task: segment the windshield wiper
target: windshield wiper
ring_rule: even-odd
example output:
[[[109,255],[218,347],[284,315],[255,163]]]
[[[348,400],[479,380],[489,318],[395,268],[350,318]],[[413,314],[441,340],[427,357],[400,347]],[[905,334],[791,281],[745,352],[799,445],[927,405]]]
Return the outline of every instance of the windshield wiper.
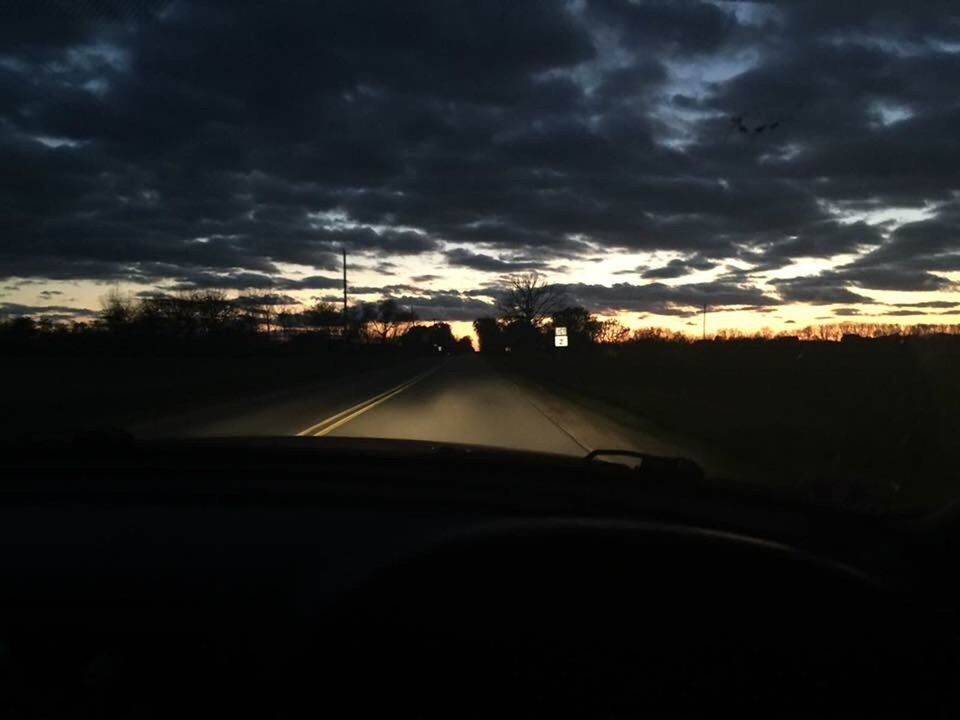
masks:
[[[673,479],[694,482],[698,482],[704,480],[704,472],[698,463],[687,458],[654,455],[638,451],[618,449],[595,449],[585,455],[584,459],[588,461],[600,460],[605,462],[607,458],[628,458],[638,461],[631,464],[632,468],[645,477]]]

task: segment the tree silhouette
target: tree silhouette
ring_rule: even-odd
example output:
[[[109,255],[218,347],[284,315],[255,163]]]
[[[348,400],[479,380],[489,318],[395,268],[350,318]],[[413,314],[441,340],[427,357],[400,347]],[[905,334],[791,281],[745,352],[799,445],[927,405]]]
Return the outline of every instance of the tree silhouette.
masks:
[[[552,314],[551,320],[554,327],[565,327],[571,347],[584,347],[594,343],[600,330],[601,323],[586,309],[581,306],[571,306],[558,310]]]
[[[128,330],[136,318],[139,309],[135,300],[116,289],[111,289],[101,300],[100,320],[112,334],[119,334]]]
[[[509,276],[507,289],[498,300],[497,307],[503,319],[509,323],[521,323],[536,328],[540,326],[546,318],[558,309],[562,298],[562,293],[556,285],[546,283],[537,272]]]
[[[409,309],[402,306],[395,300],[391,298],[386,298],[375,305],[375,311],[370,323],[373,329],[374,334],[381,343],[397,337],[418,318],[416,313]]]
[[[303,323],[305,327],[313,329],[325,335],[331,335],[342,332],[343,324],[343,311],[332,303],[323,301],[318,301],[302,313]]]
[[[422,352],[437,353],[452,353],[457,350],[457,342],[448,323],[435,323],[431,325],[416,325],[408,329],[401,338],[401,343],[405,348]]]
[[[598,330],[595,336],[595,341],[601,344],[617,344],[625,342],[630,338],[630,330],[615,319],[600,321]]]
[[[496,319],[491,317],[484,317],[474,321],[473,326],[478,338],[479,348],[479,352],[486,354],[491,353],[498,353],[503,351],[504,345],[502,329]]]

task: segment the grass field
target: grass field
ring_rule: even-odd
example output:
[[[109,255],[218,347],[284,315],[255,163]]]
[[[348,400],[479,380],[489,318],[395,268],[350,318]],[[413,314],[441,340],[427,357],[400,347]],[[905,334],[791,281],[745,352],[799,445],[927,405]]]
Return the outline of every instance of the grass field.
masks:
[[[28,355],[5,358],[3,362],[12,381],[6,391],[2,428],[6,436],[39,435],[102,427],[128,428],[144,421],[270,392],[330,381],[401,361],[394,353],[374,352],[348,353],[335,350],[325,352],[208,354],[122,355],[101,354],[81,355]]]
[[[946,337],[835,342],[738,341],[697,343],[648,342],[598,348],[588,352],[515,353],[491,358],[510,371],[520,373],[557,392],[566,393],[647,432],[653,430],[708,450],[737,473],[729,479],[796,491],[849,505],[888,509],[940,506],[960,495],[960,340]],[[273,345],[258,350],[175,353],[78,352],[71,344],[61,352],[9,354],[2,360],[7,373],[2,429],[5,437],[59,433],[101,426],[130,427],[148,419],[203,409],[240,398],[332,381],[409,360],[394,348],[373,346],[284,349]]]
[[[691,440],[730,460],[732,466],[744,468],[751,481],[794,489],[847,504],[902,508],[937,505],[960,495],[960,343],[954,338],[842,342],[772,342],[642,343],[584,353],[568,352],[504,356],[500,361],[510,370],[524,374],[546,386],[617,407],[633,420]]]

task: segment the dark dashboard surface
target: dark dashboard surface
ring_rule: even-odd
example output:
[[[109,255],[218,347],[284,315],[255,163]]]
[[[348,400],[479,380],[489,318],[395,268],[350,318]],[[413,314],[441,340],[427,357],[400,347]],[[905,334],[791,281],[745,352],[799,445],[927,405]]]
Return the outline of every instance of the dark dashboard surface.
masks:
[[[290,716],[349,708],[352,715],[383,709],[400,716],[626,716],[720,712],[803,715],[954,714],[957,671],[956,614],[946,536],[900,522],[718,490],[660,468],[655,472],[565,458],[393,441],[211,440],[8,452],[0,485],[0,671],[6,716],[164,716],[172,712]]]

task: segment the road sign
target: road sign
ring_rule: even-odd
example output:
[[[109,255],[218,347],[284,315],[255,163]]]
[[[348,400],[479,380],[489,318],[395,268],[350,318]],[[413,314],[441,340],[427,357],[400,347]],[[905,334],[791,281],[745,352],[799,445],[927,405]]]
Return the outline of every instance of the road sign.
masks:
[[[563,326],[554,326],[555,340],[555,347],[567,347],[568,343],[567,328]]]

